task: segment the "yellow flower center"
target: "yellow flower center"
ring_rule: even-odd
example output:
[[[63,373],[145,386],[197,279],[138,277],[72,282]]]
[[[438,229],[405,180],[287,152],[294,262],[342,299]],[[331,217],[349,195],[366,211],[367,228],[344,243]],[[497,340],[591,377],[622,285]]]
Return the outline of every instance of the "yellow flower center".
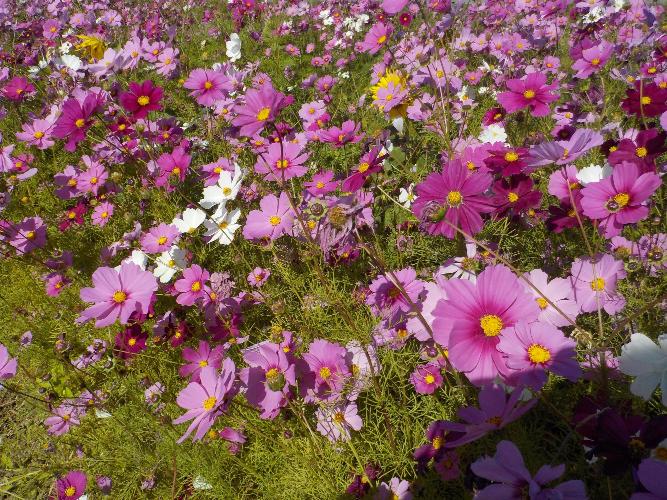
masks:
[[[226,221],[223,221],[219,223],[218,226],[221,230],[226,230],[229,225],[230,224]]]
[[[208,361],[206,360],[202,360],[197,364],[202,368],[208,366]]]
[[[164,245],[167,241],[167,237],[165,236],[160,236],[157,241],[159,245]]]
[[[266,379],[268,380],[272,380],[276,379],[279,375],[280,374],[278,369],[276,368],[272,368],[268,370],[267,370],[265,374]]]
[[[548,307],[548,303],[547,300],[542,297],[539,297],[535,299],[539,307],[543,310],[547,308]]]
[[[137,99],[137,103],[141,106],[145,106],[149,104],[150,103],[150,99],[148,96],[142,95]]]
[[[105,212],[102,212],[100,216],[102,217],[100,218],[108,218],[109,215],[107,211],[103,211]]]
[[[191,286],[191,291],[196,292],[200,291],[201,289],[201,282],[197,280],[198,281],[194,281]]]
[[[543,346],[538,344],[531,344],[528,349],[528,355],[529,359],[532,363],[539,364],[543,364],[549,361],[551,357],[550,351]]]
[[[128,341],[128,345],[130,346],[134,346],[136,344],[137,340],[134,338],[130,338]]]
[[[515,152],[513,151],[509,151],[511,152],[507,152],[504,156],[505,161],[510,162],[514,162],[518,160],[519,159],[519,155]]]
[[[510,203],[515,203],[517,200],[518,202],[519,197],[516,193],[512,192],[510,192],[507,194],[507,198]]]
[[[502,418],[499,416],[494,416],[492,417],[488,418],[486,422],[495,426],[498,427],[502,424]]]
[[[442,437],[438,436],[432,440],[432,446],[434,450],[439,450],[443,443],[441,442],[443,441]]]
[[[614,200],[619,206],[621,208],[625,207],[629,202],[630,198],[628,194],[624,193],[617,193],[613,198]]]
[[[501,318],[496,315],[491,314],[489,315],[485,315],[480,318],[480,325],[483,331],[485,336],[490,337],[494,337],[499,335],[504,326]]]
[[[642,96],[640,100],[640,103],[643,105],[647,105],[651,104],[652,100],[651,97],[647,96]]]
[[[450,191],[447,196],[447,200],[450,205],[453,206],[457,206],[461,204],[462,200],[462,196],[460,192],[458,191]]]
[[[316,183],[316,188],[321,189],[324,187],[324,183],[320,181]]]
[[[76,493],[76,489],[74,486],[70,486],[66,488],[64,493],[66,497],[73,497]]]
[[[232,190],[232,189],[228,187],[224,187],[223,189],[223,193],[225,196],[229,196],[231,194]]]
[[[170,65],[172,61],[172,59],[171,58],[167,58],[164,60],[164,64],[166,65]]]
[[[434,383],[435,382],[435,378],[432,374],[428,373],[424,378],[424,381],[429,385]]]
[[[67,183],[68,186],[71,187],[75,187],[77,184],[77,180],[75,179],[69,179]]]
[[[345,420],[344,414],[343,413],[339,411],[340,412],[336,412],[333,418],[336,423],[338,424],[342,424]]]
[[[529,89],[524,91],[523,96],[527,99],[531,99],[535,97],[535,95],[536,95],[534,90]]]
[[[655,457],[656,458],[663,461],[667,461],[667,448],[663,447],[659,447],[657,448],[656,448],[654,453]]]
[[[124,291],[120,290],[116,291],[115,291],[112,297],[114,302],[118,303],[122,303],[126,300],[127,296],[127,295]]]
[[[370,167],[370,165],[366,162],[359,164],[358,171],[359,173],[363,173],[367,171]]]
[[[595,66],[599,65],[601,61],[600,60],[599,58],[594,58],[593,60],[592,58],[591,64]]]
[[[471,161],[468,161],[466,164],[467,169],[471,171],[475,170],[476,168],[475,164]]]
[[[213,409],[217,402],[217,398],[213,396],[209,397],[209,398],[205,399],[202,405],[203,407],[206,411],[211,411],[209,410]]]
[[[644,147],[637,147],[635,151],[637,157],[642,158],[646,156],[648,152],[646,148]]]
[[[270,108],[266,107],[264,107],[257,113],[256,118],[259,121],[265,121],[269,116],[270,112]]]
[[[284,160],[277,160],[276,163],[276,168],[281,169],[286,169],[289,165],[289,164],[288,160],[282,159]]]
[[[44,136],[44,132],[40,131],[35,131],[33,135],[35,139],[40,139]]]
[[[605,284],[605,282],[603,278],[595,278],[590,284],[591,289],[595,291],[600,291],[604,290]]]
[[[331,371],[329,367],[324,366],[319,370],[319,374],[322,379],[327,380],[331,375]]]
[[[68,218],[71,220],[75,218],[76,217],[76,213],[74,211],[70,211],[68,214]]]
[[[377,39],[377,43],[379,44],[383,44],[386,40],[387,39],[386,35],[382,35]]]
[[[85,124],[85,120],[81,118],[80,118],[75,121],[75,126],[78,128],[82,128]]]
[[[272,226],[276,226],[281,223],[281,218],[278,216],[271,216],[269,219],[269,221]]]
[[[180,167],[177,166],[173,168],[171,173],[174,175],[180,175],[181,171]]]
[[[92,177],[89,182],[89,183],[93,185],[97,184],[98,180],[98,178],[96,177]]]
[[[212,82],[210,81],[206,81],[204,84],[204,88],[207,90],[211,89],[213,86]]]

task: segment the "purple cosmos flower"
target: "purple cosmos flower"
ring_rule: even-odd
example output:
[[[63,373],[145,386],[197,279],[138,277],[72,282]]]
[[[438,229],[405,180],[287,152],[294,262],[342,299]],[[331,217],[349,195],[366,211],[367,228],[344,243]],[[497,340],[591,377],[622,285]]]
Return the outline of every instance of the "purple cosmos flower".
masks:
[[[281,182],[296,177],[301,177],[309,170],[304,166],[304,162],[308,159],[308,153],[304,152],[301,145],[290,142],[284,143],[271,143],[265,153],[259,156],[255,165],[255,171],[261,174],[265,174],[265,180]]]
[[[582,190],[582,198],[581,203],[584,214],[592,219],[601,220],[600,228],[604,230],[605,237],[610,238],[619,234],[625,224],[635,223],[643,219],[648,215],[649,211],[645,204],[646,200],[656,191],[661,184],[660,178],[656,173],[648,172],[640,175],[638,167],[634,163],[625,162],[614,168],[611,176],[598,182],[589,184]]]
[[[358,134],[360,128],[360,124],[356,123],[352,120],[347,120],[342,124],[340,128],[336,127],[332,127],[328,129],[320,130],[319,137],[322,142],[329,143],[336,147],[341,147],[349,143],[357,143],[363,138],[364,134]]]
[[[600,306],[609,314],[615,314],[623,309],[626,300],[616,291],[618,280],[626,277],[623,261],[614,259],[611,255],[605,254],[593,261],[589,258],[577,258],[572,264],[570,281],[573,287],[572,297],[580,307],[582,312],[595,312]]]
[[[212,426],[217,418],[225,412],[239,388],[235,387],[235,380],[236,374],[234,362],[231,358],[227,358],[223,361],[220,375],[214,367],[209,366],[202,368],[200,375],[200,382],[191,382],[177,396],[177,404],[188,411],[173,421],[176,425],[191,420],[192,421],[185,433],[177,442],[181,443],[196,429],[193,441],[199,441]]]
[[[11,358],[7,349],[4,345],[0,343],[0,380],[6,380],[15,376],[17,369],[17,358]]]
[[[535,301],[540,308],[540,312],[537,318],[540,322],[548,323],[556,327],[568,326],[572,324],[567,318],[574,322],[579,313],[579,307],[577,303],[569,298],[572,294],[572,285],[568,280],[561,278],[555,278],[549,281],[546,273],[540,269],[536,269],[524,275],[541,293],[541,294],[524,282],[523,283],[527,292],[533,296]],[[549,302],[550,301],[561,311],[557,311]],[[568,317],[563,317],[563,313]],[[544,298],[545,296],[549,301]]]
[[[567,481],[553,488],[543,488],[549,483],[562,476],[565,470],[565,465],[554,466],[543,465],[533,477],[525,465],[519,449],[510,441],[505,440],[498,443],[496,453],[493,457],[480,458],[471,465],[472,470],[477,476],[498,483],[488,486],[475,495],[475,500],[495,500],[499,499],[516,500],[524,498],[527,493],[531,499],[546,498],[557,498],[565,500],[586,500],[587,496],[583,482],[578,480]]]
[[[495,182],[493,186],[494,195],[490,200],[496,206],[495,215],[502,215],[510,212],[514,215],[518,215],[527,210],[533,208],[539,208],[542,197],[542,193],[538,190],[533,189],[533,183],[530,177],[523,175],[513,175],[508,178],[504,178]]]
[[[512,370],[518,370],[508,376],[511,380],[515,380],[536,390],[540,390],[547,381],[546,370],[574,381],[581,377],[581,369],[576,360],[576,342],[565,337],[560,330],[550,324],[538,322],[528,323],[520,321],[511,328],[505,329],[498,345],[498,350],[505,354],[507,367]]]
[[[613,52],[614,46],[606,41],[602,41],[601,44],[582,50],[580,59],[576,60],[572,66],[572,69],[578,71],[573,77],[583,79],[588,78],[592,73],[597,72],[604,66]]]
[[[428,443],[417,448],[413,454],[414,458],[418,463],[421,470],[433,459],[437,462],[447,451],[444,446],[446,442],[446,427],[447,423],[441,420],[438,420],[431,423],[427,429],[426,436]]]
[[[94,305],[83,311],[77,321],[83,322],[96,318],[95,327],[109,326],[119,319],[121,324],[127,324],[129,318],[135,312],[148,314],[151,301],[157,289],[157,282],[152,273],[143,270],[134,263],[123,263],[119,272],[109,267],[100,267],[92,274],[93,288],[82,288],[79,295],[83,301],[96,303]]]
[[[449,358],[454,368],[465,373],[469,380],[474,384],[480,386],[492,381],[497,375],[506,373],[507,369],[502,355],[497,349],[502,330],[512,326],[521,319],[528,321],[534,320],[538,315],[540,310],[534,299],[527,293],[517,277],[505,266],[497,265],[488,267],[478,275],[476,283],[460,279],[452,279],[443,283],[444,290],[448,298],[440,301],[432,312],[435,317],[443,321],[436,326],[443,332],[438,332],[439,338],[448,338]]]
[[[35,88],[33,84],[28,81],[25,77],[17,77],[12,78],[2,89],[2,93],[4,97],[12,101],[20,101],[35,92]]]
[[[160,253],[168,251],[171,247],[173,242],[178,238],[180,234],[177,228],[171,224],[160,223],[159,225],[150,229],[141,239],[142,250],[149,254]]]
[[[370,292],[366,299],[366,303],[371,307],[376,314],[386,318],[390,318],[394,323],[402,313],[408,313],[413,309],[413,305],[418,305],[420,301],[419,298],[424,289],[424,285],[421,281],[416,279],[416,271],[412,268],[406,268],[395,272],[377,277],[371,284],[369,288]],[[407,298],[401,291],[401,287],[408,296]]]
[[[3,230],[5,238],[9,240],[10,245],[16,249],[21,254],[27,254],[34,250],[42,247],[46,244],[47,228],[41,217],[31,217],[23,219],[19,224],[8,226]]]
[[[179,369],[179,375],[182,377],[191,377],[191,381],[196,382],[200,382],[200,373],[203,368],[210,366],[216,369],[220,369],[225,352],[224,346],[215,346],[212,350],[207,341],[200,341],[197,351],[186,346],[183,350],[182,356],[189,363],[182,365]]]
[[[76,500],[83,496],[85,492],[87,484],[87,478],[85,473],[81,471],[76,470],[68,472],[65,476],[60,477],[56,482],[56,487],[58,498],[58,500]]]
[[[647,492],[637,492],[632,495],[630,500],[664,500],[667,496],[667,462],[661,459],[647,458],[640,463],[637,472],[638,480]]]
[[[272,241],[280,237],[285,234],[290,234],[292,229],[292,224],[295,216],[290,204],[288,196],[285,192],[281,192],[279,199],[273,194],[266,195],[260,202],[260,210],[254,210],[249,213],[243,230],[243,234],[245,238],[250,240],[267,238]]]
[[[296,378],[295,365],[278,343],[263,342],[245,350],[243,356],[249,367],[241,370],[239,377],[247,389],[245,393],[246,398],[250,404],[260,408],[261,412],[260,417],[264,419],[273,419],[278,416],[281,408],[287,405],[291,396],[290,386],[296,386]]]
[[[417,393],[422,394],[432,394],[442,385],[443,381],[439,365],[429,363],[425,365],[418,366],[410,376],[410,381],[413,385]]]
[[[188,78],[183,85],[186,89],[191,90],[190,96],[196,98],[197,103],[204,106],[211,106],[217,101],[226,97],[227,93],[233,89],[233,85],[225,74],[217,71],[205,69],[195,69],[190,74]]]
[[[472,236],[478,233],[483,227],[481,213],[488,213],[493,211],[494,207],[483,194],[490,187],[492,180],[491,175],[475,172],[471,173],[458,159],[449,162],[441,173],[432,173],[421,183],[416,186],[417,197],[412,206],[413,213],[423,221],[429,234],[440,234],[452,240],[456,234],[455,226]]]
[[[52,410],[52,414],[44,420],[44,424],[48,427],[47,432],[51,435],[59,436],[67,433],[72,425],[79,425],[80,408],[65,403]]]
[[[332,442],[350,440],[350,429],[358,431],[362,428],[363,423],[361,418],[358,414],[357,405],[353,403],[342,402],[331,407],[327,406],[322,406],[316,411],[315,415],[317,419],[317,430]]]
[[[155,87],[152,81],[147,80],[142,83],[131,82],[129,85],[129,91],[121,93],[118,100],[125,110],[132,114],[135,119],[142,119],[146,118],[149,112],[162,109],[160,102],[163,96],[163,89],[160,87]]]
[[[213,293],[206,283],[210,276],[209,272],[196,264],[183,270],[183,277],[174,283],[174,288],[179,294],[176,300],[180,305],[190,306],[199,300],[203,299]]]
[[[529,156],[528,165],[533,167],[547,165],[554,163],[557,165],[564,165],[572,163],[592,148],[602,145],[603,141],[603,136],[598,132],[591,129],[582,128],[584,129],[577,129],[568,140],[542,143],[530,149]]]
[[[359,50],[370,53],[372,55],[376,54],[387,42],[393,30],[392,24],[386,24],[381,22],[373,25],[366,35],[363,41],[358,44]]]
[[[271,84],[266,84],[257,89],[251,89],[246,92],[245,97],[245,102],[242,104],[238,104],[233,108],[237,115],[232,121],[233,126],[240,127],[239,134],[247,137],[251,137],[261,132],[266,124],[275,120],[282,109],[292,103],[294,99],[292,96],[286,96],[280,92],[276,91]]]
[[[442,430],[449,432],[447,439],[441,444],[446,448],[455,448],[477,440],[491,432],[502,428],[517,420],[533,407],[537,403],[537,399],[532,399],[524,403],[520,403],[523,387],[517,387],[508,397],[502,386],[493,384],[483,386],[479,394],[479,408],[472,406],[460,409],[457,414],[460,419],[464,420],[464,423],[447,421],[441,421]]]
[[[559,98],[550,92],[558,88],[558,84],[554,83],[550,85],[546,84],[547,78],[545,74],[541,73],[530,73],[522,79],[511,79],[506,82],[509,91],[498,94],[497,99],[507,112],[510,113],[529,107],[533,116],[537,117],[546,116],[550,113],[549,104]]]
[[[78,143],[84,140],[87,130],[92,124],[92,116],[102,104],[102,99],[98,94],[92,93],[88,93],[81,103],[80,99],[72,98],[65,101],[62,108],[62,112],[55,124],[53,131],[53,136],[57,138],[68,140],[65,146],[65,150],[70,152],[75,150]]]
[[[640,168],[640,173],[651,172],[655,172],[655,159],[666,151],[665,142],[667,135],[665,132],[660,132],[654,128],[639,131],[633,139],[625,138],[618,143],[612,152],[611,148],[608,158],[609,163],[614,166],[622,166],[623,162],[629,162],[634,163]]]
[[[350,353],[343,347],[338,344],[327,341],[328,340],[317,339],[310,344],[308,352],[303,355],[303,358],[306,362],[314,378],[312,390],[315,397],[319,399],[335,399],[342,391],[346,382],[351,374],[349,369],[350,361]]]
[[[248,283],[253,287],[260,288],[264,284],[265,284],[271,274],[270,270],[258,267],[257,267],[248,275],[247,279]]]

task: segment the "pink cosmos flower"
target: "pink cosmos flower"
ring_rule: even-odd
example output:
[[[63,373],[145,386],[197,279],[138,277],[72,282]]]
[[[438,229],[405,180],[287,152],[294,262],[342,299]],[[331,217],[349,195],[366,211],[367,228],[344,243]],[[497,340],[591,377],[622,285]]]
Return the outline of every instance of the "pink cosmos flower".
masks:
[[[11,358],[7,349],[4,345],[0,343],[0,380],[6,380],[15,376],[17,369],[17,358]]]
[[[310,399],[319,399],[326,400],[335,399],[339,396],[351,374],[349,367],[351,354],[343,347],[338,344],[321,339],[316,339],[310,344],[308,352],[303,355],[303,358],[306,362],[314,378],[311,389],[312,393]]]
[[[82,288],[79,295],[83,301],[96,303],[84,311],[78,319],[79,322],[96,319],[95,326],[99,328],[111,325],[119,318],[121,324],[127,324],[128,320],[133,313],[138,312],[148,314],[153,295],[156,291],[158,286],[155,278],[152,273],[142,270],[138,265],[131,263],[122,263],[120,271],[107,267],[98,268],[92,275],[93,287]]]
[[[316,101],[308,102],[303,104],[299,111],[299,117],[303,120],[305,124],[309,124],[315,121],[325,112],[326,108],[326,104],[321,99]]]
[[[151,80],[146,80],[141,84],[134,82],[129,83],[129,91],[121,93],[119,97],[119,101],[123,108],[131,114],[135,119],[142,119],[146,118],[149,112],[162,109],[160,102],[163,96],[163,89],[160,87],[155,87]]]
[[[42,32],[44,37],[48,40],[54,40],[58,36],[61,26],[58,20],[54,19],[48,19],[42,26]]]
[[[264,154],[259,156],[255,165],[255,171],[261,174],[265,174],[265,180],[281,182],[296,177],[301,177],[309,170],[303,164],[309,157],[308,153],[304,152],[302,146],[293,142],[273,143],[269,145],[267,150]]]
[[[84,140],[88,129],[92,124],[92,116],[98,109],[101,105],[102,101],[99,95],[94,93],[89,93],[81,103],[77,98],[72,98],[65,101],[62,108],[62,112],[55,124],[53,131],[53,136],[62,139],[67,139],[65,150],[71,152],[75,150],[78,143]]]
[[[439,366],[435,364],[429,363],[429,364],[418,366],[410,376],[410,381],[414,387],[416,392],[420,394],[432,394],[442,385],[443,381]]]
[[[550,85],[546,85],[547,79],[545,74],[541,73],[531,73],[522,79],[511,79],[506,82],[509,91],[498,94],[497,99],[509,114],[510,113],[529,107],[533,116],[537,117],[546,116],[550,113],[549,104],[559,98],[550,92],[558,88],[558,84],[554,83]]]
[[[576,165],[568,165],[554,172],[549,176],[548,193],[555,196],[562,202],[569,203],[570,201],[570,191],[575,199],[580,193],[581,186],[577,176],[578,171]]]
[[[320,131],[319,137],[322,142],[329,143],[336,147],[341,147],[348,143],[357,143],[363,138],[364,134],[358,134],[361,125],[356,123],[352,120],[347,120],[342,124],[340,128],[334,127]]]
[[[506,365],[511,370],[510,379],[539,391],[547,381],[547,371],[560,375],[574,382],[581,377],[581,369],[576,359],[576,341],[566,338],[560,330],[550,324],[539,322],[528,323],[520,320],[516,325],[504,331],[497,348],[506,356]]]
[[[345,441],[350,441],[350,429],[358,431],[362,428],[363,423],[361,418],[358,414],[357,405],[354,403],[340,403],[331,407],[323,406],[318,409],[315,414],[317,421],[317,430],[332,442],[336,442],[340,440]]]
[[[601,220],[600,227],[604,232],[604,236],[608,238],[619,235],[624,225],[637,222],[643,219],[648,215],[649,211],[645,204],[648,199],[661,185],[660,177],[656,174],[651,172],[640,174],[638,167],[634,163],[625,162],[614,168],[611,176],[598,182],[589,184],[582,190],[582,198],[581,203],[584,214],[592,219]]]
[[[48,296],[54,297],[59,295],[63,290],[70,282],[70,280],[58,273],[55,273],[47,277],[45,285],[45,290]]]
[[[369,293],[366,299],[366,303],[371,307],[376,314],[386,318],[391,318],[395,323],[401,312],[406,313],[410,312],[413,308],[412,304],[418,305],[420,302],[420,296],[424,289],[424,285],[421,281],[416,279],[416,271],[412,268],[407,268],[393,272],[393,277],[388,274],[379,276],[373,281],[369,287]],[[404,296],[397,284],[405,291],[409,299]]]
[[[174,226],[170,224],[160,223],[159,225],[150,229],[147,233],[142,236],[141,240],[142,250],[148,254],[161,253],[167,251],[171,248],[172,244],[180,234],[179,230]]]
[[[211,106],[217,101],[225,98],[227,94],[233,87],[227,76],[220,72],[207,69],[195,69],[190,74],[188,78],[183,85],[186,89],[192,90],[190,96],[196,98],[197,103],[204,106]]]
[[[91,216],[92,222],[95,225],[102,227],[106,225],[109,221],[114,212],[114,205],[108,202],[103,202],[95,207]]]
[[[41,150],[47,149],[55,144],[51,138],[52,134],[51,132],[54,125],[53,121],[49,119],[36,119],[31,124],[22,124],[22,132],[16,132],[16,138],[28,145],[34,146]]]
[[[36,249],[43,247],[46,243],[46,231],[47,227],[44,223],[41,217],[32,217],[23,219],[19,224],[8,226],[4,231],[6,239],[9,239],[9,244],[17,250],[21,254],[26,254],[31,252]]]
[[[68,472],[65,476],[60,477],[56,482],[56,487],[58,498],[58,500],[77,500],[84,495],[87,484],[87,478],[85,473],[78,470]]]
[[[254,287],[259,288],[266,282],[271,274],[270,269],[265,269],[257,267],[248,275],[247,280],[250,285]]]
[[[308,195],[316,198],[320,198],[336,190],[338,187],[339,182],[334,179],[334,172],[331,170],[327,170],[313,175],[312,180],[304,183],[304,186]]]
[[[191,155],[187,154],[186,150],[182,147],[178,146],[170,153],[164,153],[158,158],[157,163],[158,170],[155,182],[156,186],[162,187],[167,186],[171,183],[175,184],[185,180],[191,161]]]
[[[212,426],[217,418],[225,412],[239,389],[235,386],[236,370],[232,358],[227,358],[223,361],[220,375],[216,369],[210,366],[203,367],[200,373],[200,382],[191,382],[178,394],[176,402],[182,408],[187,410],[185,414],[173,420],[173,424],[180,424],[192,420],[185,434],[176,442],[181,443],[196,429],[193,441],[199,441]]]
[[[176,300],[180,305],[190,306],[200,299],[203,299],[213,293],[206,283],[210,276],[209,272],[195,263],[192,266],[183,270],[183,277],[175,282],[174,287],[179,294]]]
[[[383,0],[383,1],[380,7],[389,15],[394,15],[400,12],[409,2],[409,0]]]
[[[373,25],[366,35],[363,41],[359,44],[359,49],[364,52],[368,52],[372,55],[376,54],[386,44],[393,29],[391,25],[380,22]]]
[[[173,73],[176,68],[178,61],[179,50],[174,48],[168,47],[159,54],[155,63],[156,73],[160,75],[169,77]]]
[[[260,417],[264,419],[273,419],[278,416],[281,408],[287,405],[291,396],[290,387],[296,386],[296,374],[294,362],[285,352],[280,345],[268,342],[263,342],[245,350],[243,356],[249,367],[242,369],[239,375],[240,379],[247,388],[245,394],[246,398],[251,405],[258,407],[261,411]]]
[[[577,258],[572,264],[570,281],[573,287],[572,297],[580,307],[582,312],[592,312],[597,311],[599,307],[603,308],[608,314],[612,315],[622,310],[626,301],[617,291],[617,281],[626,277],[623,261],[614,259],[610,254],[604,254],[595,261],[588,258]]]
[[[282,191],[279,198],[272,194],[265,196],[260,202],[260,210],[254,210],[249,213],[243,231],[244,238],[251,240],[267,238],[272,241],[282,236],[282,235],[291,233],[293,221],[295,216],[289,202],[288,195]]]
[[[471,173],[459,160],[453,160],[448,163],[441,173],[432,173],[421,183],[416,186],[417,197],[412,206],[412,210],[419,219],[423,221],[428,234],[440,234],[452,240],[456,234],[455,226],[459,228],[473,237],[484,227],[480,213],[488,213],[493,211],[494,207],[483,193],[491,186],[492,178],[489,174],[475,172]]]
[[[433,311],[434,316],[443,320],[439,324],[445,331],[438,335],[448,339],[449,359],[454,368],[465,373],[469,380],[476,385],[483,385],[493,380],[496,376],[505,374],[507,370],[503,356],[497,349],[502,330],[512,326],[521,319],[528,321],[536,319],[540,310],[534,299],[526,292],[516,276],[506,266],[497,265],[488,267],[478,275],[476,283],[459,279],[452,279],[443,283],[444,288],[448,298],[440,301]]]
[[[343,182],[342,189],[347,192],[352,192],[357,191],[363,187],[367,179],[373,174],[381,171],[384,157],[379,147],[375,146],[372,149],[361,157],[356,167],[348,177]]]
[[[524,276],[543,294],[541,295],[526,283],[522,281],[526,291],[532,295],[540,310],[537,320],[557,327],[569,326],[572,324],[560,313],[562,312],[573,321],[576,319],[579,313],[579,305],[573,300],[569,299],[572,293],[572,287],[570,282],[563,278],[555,278],[549,282],[546,273],[540,269],[535,269]],[[561,312],[555,309],[542,295],[548,298]]]
[[[198,349],[196,351],[186,346],[182,352],[182,356],[189,363],[182,365],[179,369],[179,375],[184,378],[189,376],[192,382],[200,382],[200,374],[202,369],[209,366],[217,370],[221,368],[224,355],[226,351],[224,346],[218,345],[211,349],[207,341],[199,341]]]
[[[83,192],[90,192],[96,197],[99,191],[99,190],[105,183],[108,178],[108,173],[104,166],[100,162],[91,161],[88,169],[77,176],[77,182],[76,187]]]
[[[572,66],[572,69],[578,71],[573,77],[582,79],[587,78],[593,73],[599,71],[606,63],[613,52],[614,46],[606,41],[602,41],[599,45],[585,49],[581,53],[581,58],[576,61]]]
[[[20,101],[35,92],[35,86],[23,77],[14,77],[2,88],[2,93],[4,97],[12,101]]]
[[[71,426],[76,425],[80,425],[79,416],[80,412],[78,407],[73,406],[69,404],[63,404],[52,410],[52,414],[44,420],[44,425],[48,428],[47,430],[48,434],[58,436],[62,435],[68,432]]]
[[[235,105],[234,109],[237,115],[232,121],[233,126],[240,127],[239,134],[243,136],[251,137],[261,132],[266,124],[275,120],[282,109],[292,103],[294,99],[292,96],[286,96],[280,92],[276,91],[270,83],[266,83],[258,89],[251,89],[246,92],[245,97],[245,103]]]

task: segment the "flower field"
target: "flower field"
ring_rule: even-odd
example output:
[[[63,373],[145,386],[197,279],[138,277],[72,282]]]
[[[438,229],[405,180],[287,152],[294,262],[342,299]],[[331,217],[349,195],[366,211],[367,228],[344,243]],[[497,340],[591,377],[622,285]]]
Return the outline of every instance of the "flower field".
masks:
[[[667,499],[667,231],[664,175],[667,163],[667,7],[648,0],[166,0],[0,0],[0,449],[0,499],[468,499],[488,500]]]

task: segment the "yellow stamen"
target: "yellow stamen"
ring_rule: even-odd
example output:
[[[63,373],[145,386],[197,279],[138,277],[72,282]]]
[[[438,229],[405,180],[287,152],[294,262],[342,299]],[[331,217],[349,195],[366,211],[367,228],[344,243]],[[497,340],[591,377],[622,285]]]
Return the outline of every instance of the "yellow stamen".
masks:
[[[209,411],[214,408],[217,402],[217,398],[213,396],[210,397],[206,399],[205,399],[202,405],[205,410]]]
[[[528,355],[529,359],[532,363],[539,364],[543,364],[547,362],[551,359],[551,355],[548,349],[541,345],[537,344],[531,344],[528,349]]]
[[[493,337],[498,336],[503,328],[503,321],[499,316],[491,314],[487,314],[480,318],[480,325],[483,331],[485,336],[489,337]]]
[[[122,303],[126,300],[127,296],[127,295],[124,291],[120,290],[116,291],[115,291],[112,297],[114,302],[118,303]]]

